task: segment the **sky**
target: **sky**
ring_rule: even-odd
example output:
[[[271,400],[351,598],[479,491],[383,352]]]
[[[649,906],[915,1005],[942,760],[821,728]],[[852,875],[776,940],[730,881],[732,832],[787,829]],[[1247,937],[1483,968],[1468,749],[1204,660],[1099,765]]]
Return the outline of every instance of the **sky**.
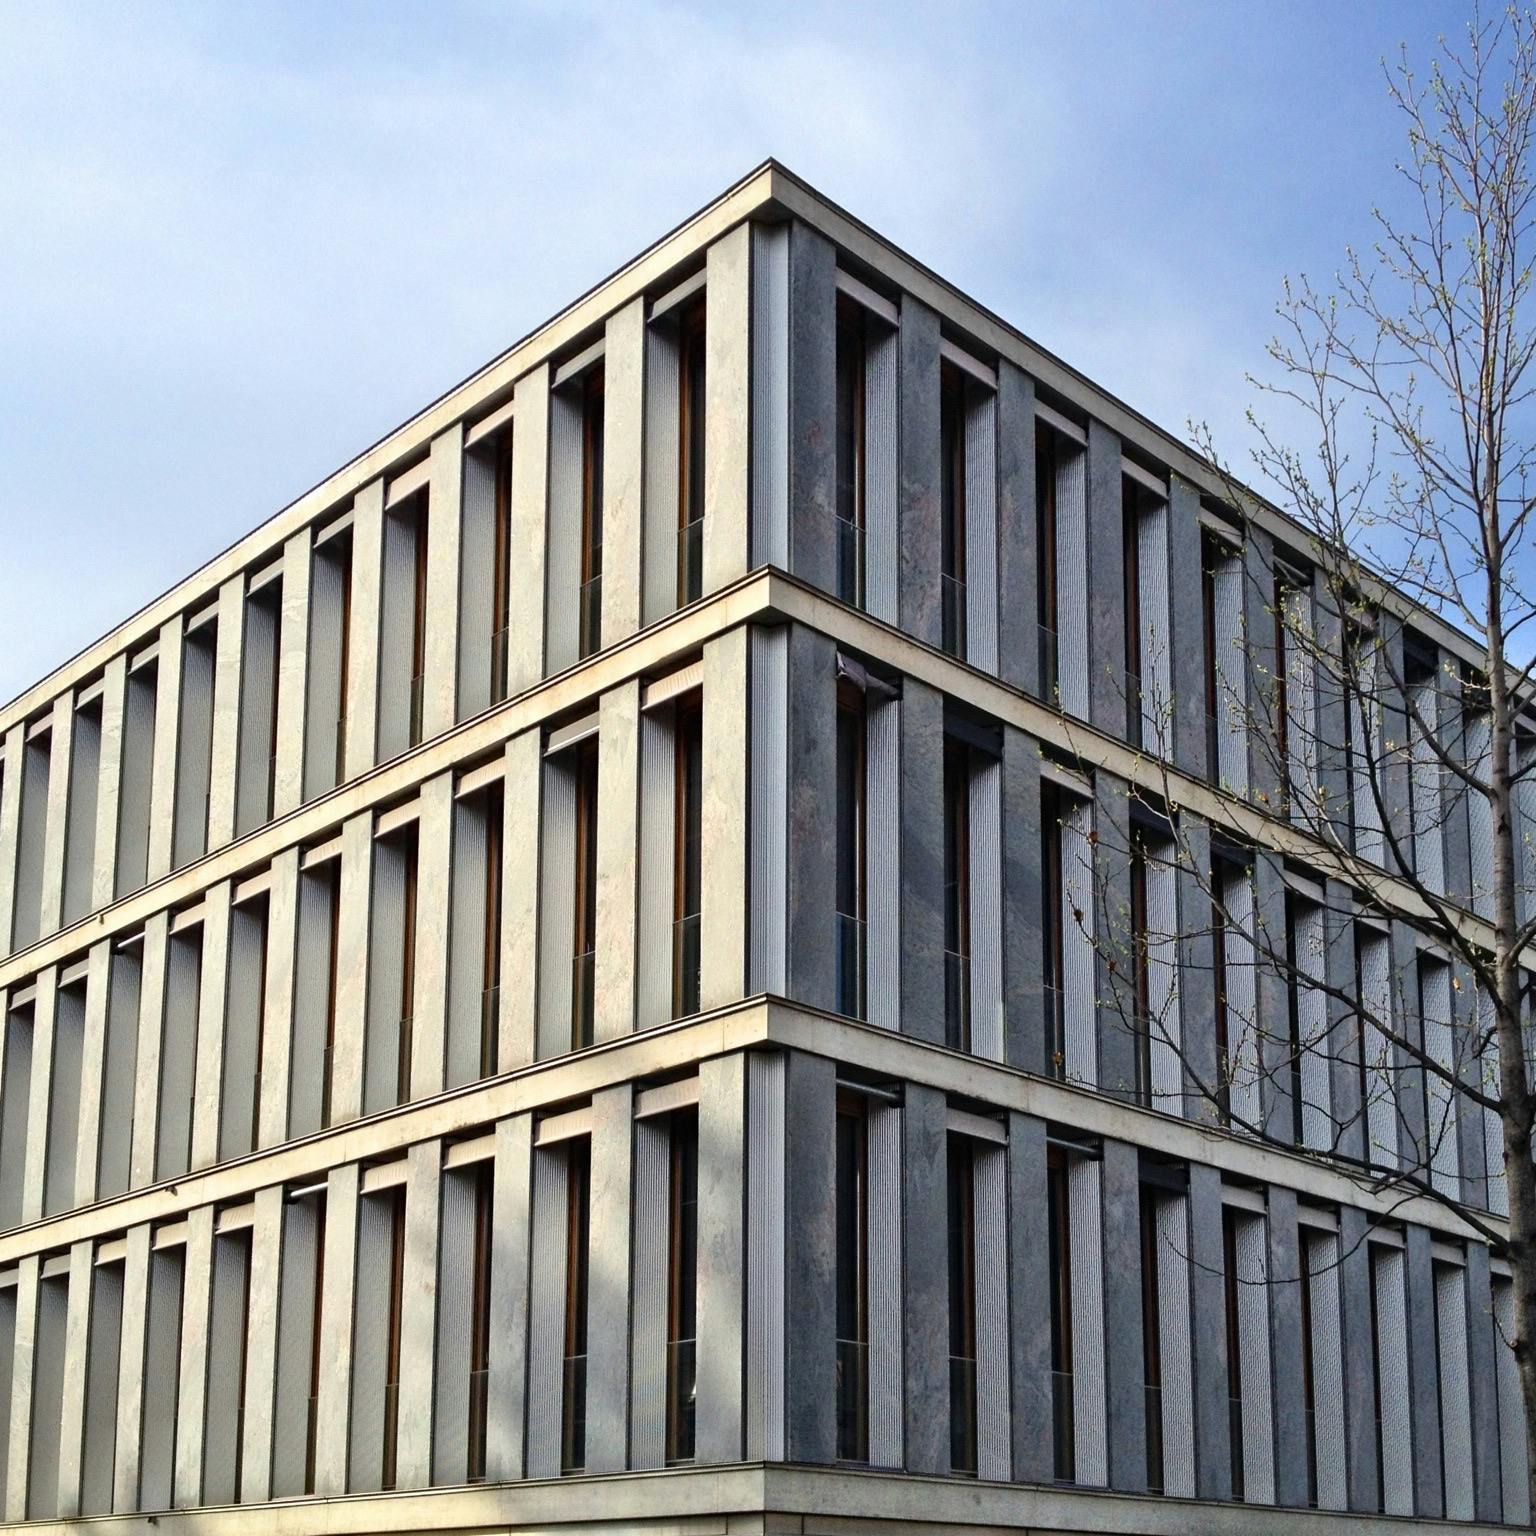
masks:
[[[1243,469],[1247,371],[1260,371],[1285,275],[1329,276],[1350,244],[1369,242],[1371,207],[1389,198],[1402,129],[1385,99],[1381,61],[1405,43],[1418,61],[1466,22],[1469,6],[1419,3],[1004,3],[769,5],[458,0],[302,3],[0,0],[0,701],[13,696],[318,482],[770,156],[1124,400],[1181,437],[1190,421],[1209,421],[1223,455]]]

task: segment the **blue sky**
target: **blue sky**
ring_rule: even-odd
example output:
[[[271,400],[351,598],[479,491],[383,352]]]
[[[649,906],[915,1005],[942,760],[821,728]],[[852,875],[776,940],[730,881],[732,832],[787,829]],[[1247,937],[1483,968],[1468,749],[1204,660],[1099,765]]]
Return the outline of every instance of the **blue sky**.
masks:
[[[1469,8],[1450,4],[1055,3],[801,6],[390,0],[389,4],[0,3],[0,699],[9,698],[337,467],[770,154],[1169,430],[1209,419],[1229,457],[1241,460],[1245,370],[1260,368],[1283,275],[1331,273],[1347,243],[1368,241],[1371,206],[1388,198],[1401,133],[1382,92],[1380,59],[1403,42],[1424,62],[1440,33],[1462,28]]]

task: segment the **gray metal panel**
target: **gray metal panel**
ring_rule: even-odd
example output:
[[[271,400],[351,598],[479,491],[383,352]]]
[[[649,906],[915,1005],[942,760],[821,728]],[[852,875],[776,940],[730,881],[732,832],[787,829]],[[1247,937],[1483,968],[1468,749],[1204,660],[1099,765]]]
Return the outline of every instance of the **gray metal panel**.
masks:
[[[328,1063],[327,1034],[331,993],[334,868],[328,864],[313,872],[299,872],[297,936],[293,994],[291,1047],[289,1055],[287,1137],[299,1137],[321,1128]]]
[[[141,1455],[141,1433],[145,1404],[144,1361],[149,1289],[150,1227],[143,1223],[127,1232],[124,1268],[120,1366],[116,1415],[116,1443],[113,1476],[112,1509],[117,1512],[138,1508]]]
[[[365,1115],[400,1103],[400,1064],[402,1021],[413,1009],[405,995],[407,874],[410,855],[408,844],[417,840],[414,826],[395,836],[373,840],[362,1110]]]
[[[1062,947],[1063,955],[1062,997],[1064,1048],[1063,1074],[1070,1081],[1091,1086],[1099,1081],[1099,1057],[1096,1004],[1098,994],[1096,975],[1096,880],[1094,868],[1093,808],[1090,802],[1064,797],[1061,803],[1060,853],[1064,906],[1072,911],[1074,921],[1063,925]]]
[[[519,1480],[524,1474],[524,1434],[529,1334],[530,1265],[532,1197],[532,1117],[526,1112],[500,1121],[495,1128],[496,1148],[493,1206],[487,1408],[486,1474],[491,1481]]]
[[[1103,1213],[1105,1368],[1109,1486],[1121,1491],[1144,1491],[1147,1484],[1144,1344],[1141,1276],[1139,1150],[1128,1143],[1103,1141],[1100,1166]]]
[[[934,1089],[909,1083],[902,1112],[904,1204],[903,1273],[905,1409],[904,1441],[906,1470],[913,1473],[947,1475],[950,1469],[949,1416],[949,1327],[947,1169],[947,1108],[943,1094]]]
[[[1264,1218],[1240,1213],[1235,1218],[1235,1240],[1237,1337],[1241,1360],[1241,1389],[1243,1444],[1241,1448],[1245,1501],[1252,1503],[1276,1502],[1275,1450],[1268,1259]]]
[[[459,608],[462,543],[464,455],[464,424],[460,420],[434,436],[429,449],[429,511],[418,537],[428,538],[423,587],[423,624],[420,738],[429,739],[449,728],[460,718],[458,692],[460,612]]]
[[[1411,706],[1433,735],[1427,735],[1409,715],[1409,768],[1412,821],[1411,832],[1415,870],[1421,882],[1434,892],[1445,891],[1444,810],[1442,772],[1436,746],[1440,730],[1439,713],[1438,678],[1414,686],[1408,693]]]
[[[744,1373],[742,1348],[748,1307],[746,1209],[746,1058],[739,1054],[703,1060],[699,1067],[697,1256],[698,1268],[696,1459],[701,1464],[738,1461],[743,1457]]]
[[[1319,638],[1311,589],[1292,590],[1287,593],[1284,615],[1287,636],[1286,671],[1283,681],[1287,726],[1287,768],[1292,790],[1292,819],[1304,828],[1315,829],[1326,814],[1327,802],[1319,798],[1319,755],[1316,660],[1318,649]]]
[[[76,1155],[81,1125],[81,1092],[85,1042],[86,1006],[84,983],[59,988],[55,994],[53,1034],[53,1060],[49,1080],[48,1109],[49,1120],[44,1195],[44,1214],[53,1214],[76,1205]]]
[[[1145,949],[1149,1014],[1149,1053],[1151,1102],[1153,1107],[1176,1116],[1184,1112],[1184,1071],[1183,1013],[1180,993],[1178,885],[1178,850],[1174,842],[1149,842],[1149,852],[1145,865],[1146,913]]]
[[[871,615],[893,625],[899,621],[899,530],[900,520],[899,393],[900,345],[898,331],[866,321],[865,398],[865,506],[866,528],[865,607]]]
[[[970,1005],[972,1053],[997,1062],[1004,1059],[1005,1037],[1003,929],[1002,838],[1003,807],[1002,803],[1003,763],[973,750],[970,754],[969,799]]]
[[[836,1100],[835,1063],[829,1058],[794,1052],[788,1056],[784,1084],[784,1229],[787,1245],[784,1257],[784,1312],[793,1325],[785,1329],[786,1459],[798,1463],[831,1463],[837,1456],[836,1396],[826,1389],[836,1376]]]
[[[905,789],[900,737],[904,700],[885,700],[865,695],[865,794],[866,1016],[869,1022],[893,1030],[901,1028],[902,1010],[902,812],[904,795],[921,796],[928,787]]]
[[[1095,928],[1101,940],[1095,955],[1098,1045],[1098,1086],[1103,1092],[1127,1100],[1134,1100],[1139,1069],[1130,966],[1123,960],[1112,966],[1116,957],[1129,955],[1130,936],[1127,918],[1131,904],[1129,786],[1101,771],[1094,776],[1094,826],[1098,837],[1092,849],[1094,872],[1090,898],[1100,909]]]
[[[791,227],[787,224],[754,223],[751,227],[751,479],[751,566],[770,564],[790,568],[790,259]],[[830,329],[830,321],[823,317],[823,327]]]
[[[789,637],[787,764],[794,764],[787,788],[787,894],[785,991],[789,997],[814,1007],[835,1008],[834,946],[828,944],[836,898],[835,823],[836,700],[835,648],[831,640],[795,625]]]
[[[644,502],[646,317],[647,299],[638,295],[609,317],[605,326],[604,363],[603,507],[604,543],[601,642],[606,647],[631,636],[643,623]]]
[[[965,386],[965,482],[966,628],[965,661],[992,674],[998,671],[999,591],[998,587],[997,404],[995,392],[969,379]]]
[[[1458,1126],[1458,1096],[1453,1083],[1458,1067],[1452,1025],[1452,995],[1450,966],[1421,959],[1419,963],[1419,993],[1423,1049],[1427,1057],[1451,1076],[1452,1082],[1426,1069],[1422,1073],[1426,1103],[1426,1140],[1430,1179],[1435,1190],[1455,1201],[1462,1194]]]
[[[254,1218],[250,1233],[246,1374],[242,1407],[241,1475],[237,1498],[243,1502],[263,1502],[270,1496],[273,1470],[273,1437],[279,1340],[281,1270],[285,1190],[279,1185],[259,1191],[254,1198]]]
[[[1186,1093],[1184,1113],[1188,1118],[1211,1125],[1219,1118],[1214,1086],[1219,1082],[1215,1023],[1216,1008],[1210,842],[1208,823],[1195,816],[1181,812],[1178,838],[1185,856],[1177,879],[1182,1051]]]
[[[1448,1519],[1469,1520],[1475,1519],[1470,1381],[1468,1371],[1467,1312],[1465,1274],[1460,1267],[1436,1263],[1433,1275],[1440,1399],[1439,1405],[1443,1447],[1444,1514]]]
[[[1168,525],[1170,678],[1173,697],[1172,744],[1174,761],[1182,770],[1203,778],[1208,772],[1207,756],[1205,660],[1205,625],[1203,579],[1203,535],[1199,519],[1199,494],[1195,487],[1175,474],[1169,477]]]
[[[714,241],[706,252],[705,407],[704,447],[706,516],[703,529],[703,593],[710,594],[745,574],[749,564],[751,307],[749,228],[744,222]]]
[[[674,832],[676,793],[674,710],[665,707],[642,714],[639,724],[640,743],[639,863],[636,1020],[639,1029],[651,1028],[673,1017],[673,986],[672,981],[675,856]]]
[[[1306,1397],[1303,1367],[1305,1345],[1300,1278],[1302,1261],[1296,1197],[1291,1190],[1272,1184],[1267,1192],[1267,1264],[1272,1383],[1275,1503],[1289,1507],[1305,1507],[1308,1502],[1308,1445],[1306,1429]]]
[[[444,1087],[452,1088],[475,1080],[481,1075],[481,1037],[483,1010],[491,1004],[485,995],[485,957],[488,881],[501,873],[488,868],[490,818],[493,809],[491,796],[481,793],[454,801],[450,812],[453,822],[450,873],[450,903],[447,1019]]]
[[[347,1492],[375,1491],[383,1486],[390,1336],[398,1320],[391,1317],[393,1219],[395,1190],[378,1195],[362,1195],[357,1202],[357,1230],[351,1334],[350,1415],[346,1481]]]
[[[469,1468],[471,1409],[476,1198],[475,1167],[465,1171],[443,1171],[438,1217],[438,1240],[435,1271],[415,1276],[435,1299],[435,1356],[432,1389],[432,1446],[431,1483],[441,1486],[466,1482]]]
[[[582,541],[584,458],[584,395],[581,380],[549,393],[549,484],[547,520],[545,618],[547,672],[558,673],[578,660]]]
[[[454,1252],[443,1253],[440,1242],[441,1200],[444,1187],[441,1142],[431,1138],[409,1147],[405,1190],[397,1393],[400,1406],[396,1437],[396,1488],[415,1489],[427,1487],[433,1479],[434,1422],[448,1405],[439,1397],[436,1352],[439,1312],[450,1354],[467,1359],[467,1264],[453,1264]],[[462,1444],[467,1411],[456,1433],[445,1425],[451,1444]]]
[[[1218,783],[1240,796],[1246,796],[1249,785],[1249,772],[1247,735],[1250,718],[1247,671],[1243,662],[1244,625],[1243,621],[1244,571],[1241,555],[1224,553],[1216,558],[1213,573],[1213,621],[1215,652],[1216,694],[1215,703]]]
[[[27,1519],[52,1518],[59,1512],[59,1483],[69,1279],[67,1275],[40,1279],[37,1289],[37,1310],[30,1411],[31,1437],[28,1467],[26,1510]]]
[[[598,815],[596,833],[595,939],[592,1035],[599,1042],[632,1034],[636,1025],[636,980],[639,903],[637,852],[639,840],[641,683],[634,679],[606,691],[599,700],[600,728],[598,744]],[[723,835],[723,826],[711,820],[711,832]],[[717,775],[710,786],[712,791],[722,787]],[[738,987],[741,969],[738,962],[734,981]],[[711,646],[712,659],[719,660],[719,651]]]
[[[236,1503],[239,1498],[238,1477],[243,1406],[242,1395],[247,1360],[246,1339],[247,1330],[246,1299],[250,1275],[252,1233],[247,1229],[214,1237],[209,1330],[209,1359],[203,1453],[201,1502],[209,1504]]]
[[[1409,1396],[1409,1416],[1413,1469],[1413,1508],[1417,1514],[1438,1517],[1443,1513],[1444,1494],[1442,1456],[1440,1363],[1438,1358],[1436,1297],[1431,1230],[1411,1223],[1405,1227],[1404,1274]]]
[[[542,1059],[571,1049],[575,880],[575,830],[576,800],[574,772],[566,756],[556,756],[543,760],[539,901],[537,1054]]]
[[[1059,438],[1056,477],[1057,641],[1057,703],[1069,714],[1084,720],[1088,719],[1091,667],[1089,647],[1087,452],[1075,451]]]
[[[102,753],[102,702],[98,700],[74,713],[71,740],[61,917],[65,926],[93,909],[93,884],[98,798]]]
[[[221,1161],[243,1155],[256,1146],[259,1082],[262,1065],[262,1041],[265,1007],[268,902],[264,899],[231,907],[229,915],[228,977],[218,1157]]]
[[[345,649],[344,630],[348,598],[345,547],[337,541],[311,553],[310,598],[302,799],[310,799],[337,784],[341,740],[340,725],[346,709],[346,680],[342,672]]]
[[[787,864],[789,799],[788,752],[790,631],[786,625],[770,628],[755,626],[749,632],[750,754],[749,766],[750,878],[748,992],[784,994],[788,991],[786,943],[788,880]]]
[[[1502,1347],[1494,1325],[1488,1250],[1478,1242],[1467,1243],[1463,1285],[1466,1307],[1464,1329],[1466,1339],[1472,1474],[1476,1519],[1498,1521],[1501,1508],[1498,1380],[1498,1355]]]
[[[1344,1374],[1344,1410],[1347,1446],[1348,1504],[1351,1511],[1374,1512],[1379,1506],[1377,1431],[1375,1407],[1376,1343],[1372,1323],[1372,1267],[1365,1212],[1343,1205],[1339,1211],[1338,1256],[1342,1357],[1351,1366]]]
[[[1008,1481],[1012,1475],[1010,1386],[1006,1148],[975,1143],[973,1149],[974,1298],[976,1347],[977,1476],[992,1481]]]
[[[1037,630],[1039,563],[1036,498],[1036,434],[1034,382],[1009,360],[1001,359],[998,366],[997,413],[997,527],[999,674],[1003,682],[1033,694],[1039,691]]]
[[[653,1470],[665,1465],[670,1184],[670,1129],[668,1120],[658,1117],[634,1121],[634,1150],[633,1269],[630,1298],[631,1357],[629,1466],[635,1470]]]
[[[20,808],[11,936],[11,949],[18,950],[35,941],[41,932],[41,909],[45,872],[45,844],[52,737],[44,736],[25,743],[22,749]]]
[[[214,622],[185,637],[182,650],[172,868],[178,868],[201,856],[207,848],[213,718],[214,675],[218,630]]]
[[[416,625],[418,541],[427,538],[428,510],[425,498],[417,495],[400,508],[386,510],[383,518],[381,612],[377,681],[378,689],[376,762],[388,761],[411,746],[413,687],[425,688],[413,682],[415,629]]]
[[[1491,800],[1480,791],[1468,790],[1466,804],[1470,890],[1474,912],[1486,917],[1492,915],[1493,858],[1494,838]],[[1465,719],[1464,736],[1464,759],[1480,783],[1487,783],[1490,769],[1491,725],[1487,714],[1468,714]],[[1516,835],[1523,836],[1523,828]]]
[[[836,587],[836,548],[833,523],[836,488],[836,251],[823,234],[797,221],[790,226],[788,313],[789,338],[788,443],[789,566],[797,576],[829,592]]]
[[[496,452],[494,443],[481,450],[470,450],[463,455],[457,675],[457,719],[467,719],[479,713],[492,703],[492,669],[497,639],[493,632],[495,607],[496,483]]]
[[[510,549],[519,553],[509,564],[508,696],[521,692],[544,675],[544,613],[548,471],[549,394],[550,364],[546,361],[522,376],[515,385],[514,459],[512,468]]]
[[[541,812],[543,767],[541,731],[535,727],[511,738],[503,756],[503,803],[504,831],[502,859],[497,1067],[502,1072],[526,1065],[535,1060],[538,1001],[538,928],[540,887],[539,870],[542,843]]]
[[[679,342],[675,317],[654,322],[647,327],[645,343],[645,427],[642,577],[643,588],[642,619],[646,625],[655,622],[677,608],[678,586],[679,470],[680,463]]]
[[[234,830],[238,836],[262,824],[269,819],[269,789],[273,783],[275,707],[281,640],[282,587],[280,581],[244,599],[244,633],[241,647],[240,712],[238,740]]]
[[[1310,1317],[1316,1487],[1318,1508],[1332,1510],[1348,1509],[1348,1482],[1343,1341],[1341,1323],[1338,1238],[1335,1234],[1303,1229],[1300,1234],[1302,1260],[1308,1271],[1310,1291]]]
[[[145,1510],[166,1510],[172,1507],[176,1440],[179,1429],[177,1414],[166,1409],[179,1399],[181,1316],[184,1280],[184,1248],[172,1247],[151,1252],[149,1263],[148,1312],[145,1339],[143,1390],[146,1408],[142,1426],[138,1508]]]
[[[1229,1093],[1232,1120],[1246,1130],[1262,1129],[1260,1038],[1261,1023],[1258,1010],[1257,937],[1253,878],[1247,870],[1237,870],[1223,876],[1219,893],[1227,918],[1224,930],[1227,1045]]]
[[[1006,726],[1003,731],[1001,848],[1003,977],[1003,1057],[1013,1067],[1036,1072],[1046,1071],[1043,996],[1044,975],[1040,768],[1039,748],[1023,733]]]
[[[120,778],[115,890],[119,897],[143,885],[146,879],[151,807],[151,793],[156,729],[157,667],[150,666],[126,677]]]
[[[419,802],[416,918],[414,940],[414,983],[411,1005],[413,1022],[406,1067],[408,1097],[418,1099],[444,1091],[447,1056],[452,856],[454,825],[454,777],[452,771],[440,773],[422,783]],[[478,1049],[471,1056],[478,1060]]]
[[[1139,685],[1127,680],[1127,708],[1132,720],[1140,713],[1140,739],[1145,750],[1166,759],[1174,753],[1172,630],[1170,617],[1169,504],[1150,496],[1142,496],[1136,520],[1140,671]]]
[[[312,1197],[286,1204],[282,1210],[278,1299],[278,1318],[271,1453],[271,1497],[283,1497],[305,1492],[312,1354],[319,1327],[320,1301],[315,1289],[321,1236],[320,1204]]]
[[[1372,1244],[1370,1252],[1377,1321],[1375,1344],[1381,1423],[1382,1508],[1389,1514],[1410,1515],[1415,1512],[1415,1470],[1408,1347],[1408,1323],[1403,1250]]]
[[[628,1459],[629,1354],[632,1241],[631,1193],[633,1181],[632,1084],[622,1083],[593,1094],[590,1178],[585,1471],[595,1473],[624,1471]]]
[[[558,1476],[561,1462],[562,1374],[562,1351],[565,1328],[565,1287],[567,1263],[567,1145],[534,1150],[533,1226],[529,1309],[530,1340],[528,1364],[527,1475],[536,1478]]]
[[[1072,1157],[1067,1166],[1068,1242],[1070,1312],[1073,1346],[1073,1414],[1075,1482],[1084,1486],[1106,1486],[1110,1481],[1106,1381],[1106,1324],[1105,1307],[1102,1166],[1098,1161]]]
[[[1157,1288],[1158,1292],[1163,1492],[1169,1496],[1191,1498],[1196,1495],[1196,1441],[1194,1395],[1194,1363],[1191,1326],[1191,1283],[1188,1202],[1183,1195],[1160,1195],[1155,1204]]]
[[[787,1260],[785,1126],[786,1060],[782,1054],[753,1054],[746,1058],[746,1290],[745,1453],[748,1460],[785,1460],[786,1268]]]
[[[1089,418],[1087,447],[1088,677],[1089,717],[1095,726],[1117,737],[1125,736],[1127,716],[1127,687],[1125,671],[1124,567],[1121,439],[1098,420]]]
[[[866,1108],[868,1185],[866,1223],[868,1252],[867,1286],[869,1407],[868,1452],[871,1465],[883,1467],[903,1466],[902,1136],[900,1108],[871,1100]]]
[[[159,1082],[159,1103],[154,1176],[157,1182],[186,1172],[190,1165],[192,1114],[199,1025],[203,933],[200,925],[170,937],[168,944],[163,1031],[161,1039]]]
[[[1299,1068],[1303,1145],[1314,1150],[1331,1151],[1334,1138],[1329,1031],[1329,1000],[1325,989],[1327,953],[1324,910],[1310,902],[1295,904],[1294,942],[1297,1032],[1302,1051]]]
[[[1506,1280],[1493,1280],[1491,1287],[1493,1311],[1497,1331],[1498,1435],[1500,1450],[1503,1519],[1507,1524],[1524,1525],[1529,1523],[1531,1512],[1531,1491],[1527,1450],[1527,1427],[1518,1367],[1509,1341],[1516,1337],[1513,1283]]]
[[[900,883],[901,1029],[904,1034],[939,1043],[944,1038],[944,940],[943,694],[908,677],[899,703],[901,847]]]
[[[308,654],[311,619],[311,532],[306,527],[289,536],[284,545],[277,667],[277,700],[275,753],[273,769],[273,813],[280,816],[296,808],[303,799],[304,757],[306,742],[306,697],[308,690]]]
[[[1351,917],[1349,888],[1334,880],[1325,885],[1324,924],[1325,957],[1324,974],[1331,995],[1328,1003],[1330,1070],[1330,1096],[1334,1120],[1332,1129],[1333,1147],[1342,1155],[1363,1160],[1365,1143],[1357,1037],[1359,1019],[1347,1001],[1355,995],[1355,926]]]
[[[107,1514],[112,1511],[123,1303],[123,1264],[97,1265],[92,1272],[79,1507],[81,1515]],[[4,1370],[5,1319],[0,1315],[0,1371]],[[4,1293],[0,1293],[0,1314],[5,1307]],[[0,1431],[5,1426],[0,1413]]]
[[[1283,860],[1273,852],[1256,850],[1252,861],[1256,946],[1248,957],[1255,970],[1258,1016],[1258,1045],[1261,1079],[1261,1097],[1265,1134],[1276,1140],[1289,1141],[1294,1137],[1290,1061],[1289,973],[1285,967],[1286,895]]]
[[[1357,927],[1361,1004],[1365,1015],[1361,1024],[1361,1047],[1364,1062],[1366,1103],[1364,1109],[1370,1163],[1395,1168],[1399,1162],[1399,1116],[1395,1093],[1393,1047],[1386,1031],[1395,1028],[1391,976],[1391,956],[1388,938]]]
[[[900,300],[898,461],[899,465],[898,626],[928,645],[939,646],[942,632],[941,567],[941,514],[939,321],[936,314],[905,292]]]
[[[1051,1282],[1045,1124],[1033,1117],[1011,1113],[1008,1128],[1008,1273],[1011,1359],[1010,1364],[1012,1447],[1012,1478],[1027,1482],[1049,1482],[1054,1476],[1055,1454],[1050,1312],[1039,1300],[1049,1294]]]

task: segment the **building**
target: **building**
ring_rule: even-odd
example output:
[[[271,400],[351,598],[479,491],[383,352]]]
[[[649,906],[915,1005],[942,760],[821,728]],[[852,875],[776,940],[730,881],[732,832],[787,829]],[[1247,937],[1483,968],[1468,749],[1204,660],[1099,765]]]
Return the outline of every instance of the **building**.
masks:
[[[1069,914],[1088,863],[1144,911],[1192,900],[1180,879],[1112,860],[1147,727],[1123,681],[1134,635],[1162,636],[1133,670],[1176,700],[1169,781],[1181,828],[1229,858],[1223,829],[1253,823],[1248,742],[1206,724],[1207,688],[1251,574],[1292,556],[1296,529],[1262,509],[1237,526],[1198,458],[770,162],[444,397],[0,711],[0,1484],[8,1523],[121,1514],[107,1529],[249,1533],[327,1531],[1075,1531],[1368,1532],[1440,1515],[1495,1526],[1529,1519],[1520,1395],[1495,1322],[1511,1305],[1508,1279],[1445,1205],[1370,1194],[1298,1124],[1294,1155],[1222,1130],[1165,1053],[1142,1049],[1106,999],[1104,953]],[[1367,985],[1417,964],[1421,989],[1448,986],[1393,914],[1326,936],[1327,964]],[[1272,816],[1235,880],[1297,929],[1323,920]],[[1190,1058],[1217,1059],[1216,940],[1164,978]],[[1438,1173],[1496,1219],[1501,1193],[1486,1126],[1466,1117]],[[1434,824],[1447,890],[1471,890],[1479,833],[1466,814]],[[1459,666],[1465,642],[1424,615],[1405,642]],[[1316,1006],[1251,978],[1257,1011]]]

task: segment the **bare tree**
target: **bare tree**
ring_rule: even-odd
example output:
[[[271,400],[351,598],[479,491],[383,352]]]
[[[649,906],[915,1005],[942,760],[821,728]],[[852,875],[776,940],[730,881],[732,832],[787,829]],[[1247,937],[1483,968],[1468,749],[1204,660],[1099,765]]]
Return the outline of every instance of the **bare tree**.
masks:
[[[1389,97],[1407,132],[1390,211],[1375,210],[1375,240],[1325,286],[1302,278],[1285,286],[1268,373],[1254,381],[1254,492],[1222,469],[1208,430],[1194,428],[1194,443],[1219,472],[1233,532],[1206,534],[1208,601],[1219,615],[1206,673],[1212,773],[1233,796],[1273,817],[1273,832],[1245,840],[1241,815],[1206,841],[1191,837],[1180,788],[1168,771],[1174,703],[1149,684],[1146,654],[1126,703],[1139,718],[1147,768],[1133,788],[1126,845],[1099,851],[1068,905],[1099,954],[1112,1000],[1138,1039],[1141,1096],[1155,1105],[1183,1096],[1250,1137],[1327,1156],[1373,1189],[1445,1202],[1509,1264],[1514,1304],[1506,1330],[1526,1410],[1528,1471],[1536,1478],[1536,1106],[1527,1038],[1536,933],[1536,570],[1530,533],[1536,502],[1531,148],[1536,122],[1536,16],[1512,9],[1445,43],[1422,79],[1403,54],[1387,72]],[[1214,972],[1219,1051],[1193,1052],[1179,1025],[1177,978],[1202,953]],[[1257,550],[1242,528],[1260,493],[1301,531]],[[1201,919],[1147,895],[1172,878],[1196,884]],[[1130,861],[1132,880],[1109,887],[1103,868]],[[1278,876],[1259,891],[1254,868],[1267,859]],[[1445,623],[1472,639],[1443,645]]]

